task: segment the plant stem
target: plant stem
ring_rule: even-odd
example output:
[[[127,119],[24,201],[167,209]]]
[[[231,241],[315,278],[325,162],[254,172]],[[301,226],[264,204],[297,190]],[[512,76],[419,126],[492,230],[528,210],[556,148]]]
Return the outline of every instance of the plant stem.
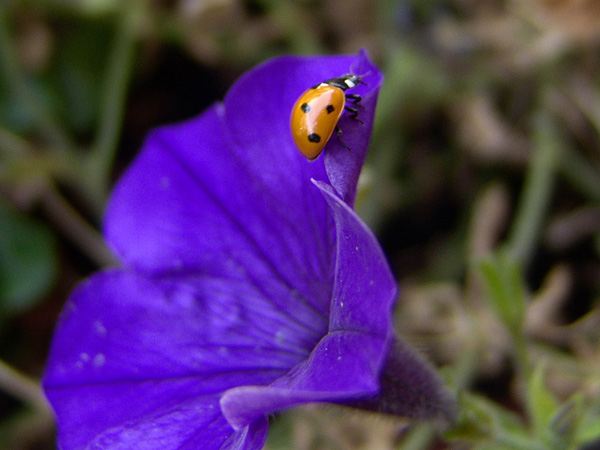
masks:
[[[521,438],[512,434],[503,432],[495,433],[494,442],[516,450],[548,450],[546,446],[541,443],[524,438]]]
[[[402,442],[401,447],[398,449],[405,450],[422,450],[428,448],[434,440],[434,429],[429,425],[425,424],[421,424],[416,426],[410,430],[406,437]]]
[[[103,239],[96,230],[85,221],[77,212],[56,190],[52,185],[48,184],[45,190],[42,200],[42,207],[49,218],[64,234],[92,260],[101,267],[113,266],[118,265],[118,261],[114,255],[107,247]]]
[[[513,340],[514,348],[514,355],[513,355],[517,369],[520,373],[524,381],[525,380],[529,380],[531,376],[531,360],[526,338],[524,335],[522,329],[517,331],[511,331],[511,336]]]
[[[562,145],[559,135],[556,131],[557,127],[547,111],[539,111],[535,119],[534,153],[531,159],[517,211],[509,236],[505,245],[508,252],[515,260],[520,261],[524,269],[528,266],[539,238],[543,220],[551,197],[557,163]]]
[[[40,133],[48,142],[54,151],[63,154],[71,150],[73,146],[71,142],[59,124],[48,110],[43,101],[28,84],[26,76],[19,66],[18,60],[12,44],[12,39],[10,34],[7,13],[5,9],[0,8],[0,70],[10,91],[21,104],[24,105],[34,121]]]
[[[126,100],[127,89],[131,78],[135,49],[137,41],[137,26],[136,21],[140,13],[139,2],[133,2],[124,6],[121,19],[118,25],[111,52],[108,59],[99,122],[95,141],[93,145],[86,176],[89,181],[90,190],[95,196],[94,202],[99,209],[103,209],[109,186],[110,174],[118,145],[118,140],[121,132]]]
[[[28,142],[11,131],[3,127],[0,127],[0,158],[9,157],[21,157],[30,154],[31,150]]]
[[[0,389],[20,400],[30,405],[39,411],[48,412],[49,409],[47,403],[38,383],[9,365],[0,359]]]
[[[561,158],[559,169],[562,175],[577,189],[595,203],[600,203],[600,173],[590,162],[585,160],[577,151],[571,150]]]

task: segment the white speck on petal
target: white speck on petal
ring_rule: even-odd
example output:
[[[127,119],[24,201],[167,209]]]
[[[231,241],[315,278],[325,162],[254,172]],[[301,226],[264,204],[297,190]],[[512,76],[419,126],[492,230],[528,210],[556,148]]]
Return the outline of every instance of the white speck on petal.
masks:
[[[93,363],[94,367],[100,367],[104,365],[106,361],[105,355],[101,353],[99,353],[94,356]]]
[[[99,321],[94,321],[93,325],[94,327],[95,332],[100,336],[105,337],[107,333],[106,327]]]
[[[285,341],[285,334],[284,332],[280,330],[275,334],[275,340],[279,343],[284,343]]]

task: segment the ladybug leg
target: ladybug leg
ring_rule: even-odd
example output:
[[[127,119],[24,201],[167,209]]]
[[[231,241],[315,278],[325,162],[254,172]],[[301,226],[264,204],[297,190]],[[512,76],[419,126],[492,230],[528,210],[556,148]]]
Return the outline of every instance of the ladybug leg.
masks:
[[[342,134],[342,130],[337,126],[336,125],[335,132],[336,130],[338,140],[340,144],[348,150],[351,151],[351,149],[343,142],[341,138]]]
[[[364,108],[360,103],[362,99],[361,95],[355,94],[346,94],[346,99],[356,107],[361,109],[365,109]]]
[[[359,112],[357,108],[345,105],[347,106],[343,107],[349,112],[349,118],[361,124],[365,124],[359,119],[358,118],[358,114]]]

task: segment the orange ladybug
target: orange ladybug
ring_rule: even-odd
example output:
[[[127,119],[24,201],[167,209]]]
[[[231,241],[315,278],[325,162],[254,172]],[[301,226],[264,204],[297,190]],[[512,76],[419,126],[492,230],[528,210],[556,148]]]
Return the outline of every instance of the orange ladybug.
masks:
[[[341,77],[329,79],[305,91],[297,100],[292,110],[290,122],[292,135],[296,145],[302,155],[311,160],[317,159],[335,130],[341,143],[346,149],[350,148],[341,141],[342,132],[338,126],[338,122],[344,110],[349,111],[351,118],[362,124],[363,122],[358,119],[358,109],[363,107],[359,104],[362,98],[356,94],[346,94],[346,90],[356,87],[361,82],[361,76],[347,74]],[[347,105],[346,101],[351,102],[352,106]]]

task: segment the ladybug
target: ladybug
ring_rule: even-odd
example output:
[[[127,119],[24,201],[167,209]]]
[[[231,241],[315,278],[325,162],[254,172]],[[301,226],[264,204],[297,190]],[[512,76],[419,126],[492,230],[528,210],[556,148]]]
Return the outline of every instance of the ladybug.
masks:
[[[351,89],[362,83],[361,76],[347,74],[341,77],[330,79],[314,86],[303,93],[298,99],[293,107],[290,120],[291,130],[295,143],[301,154],[310,160],[316,159],[323,150],[335,130],[339,141],[346,149],[350,150],[348,146],[341,141],[342,132],[337,125],[343,111],[347,110],[351,119],[363,124],[358,118],[358,108],[362,108],[360,95],[354,94],[346,94],[346,90]],[[347,101],[353,105],[348,105]]]

